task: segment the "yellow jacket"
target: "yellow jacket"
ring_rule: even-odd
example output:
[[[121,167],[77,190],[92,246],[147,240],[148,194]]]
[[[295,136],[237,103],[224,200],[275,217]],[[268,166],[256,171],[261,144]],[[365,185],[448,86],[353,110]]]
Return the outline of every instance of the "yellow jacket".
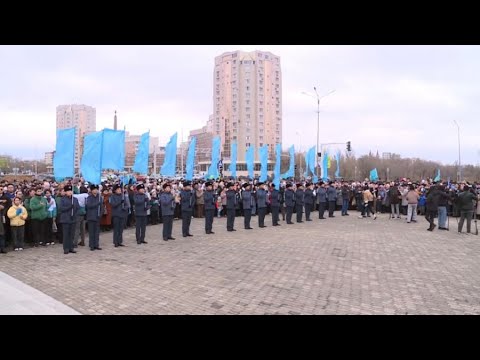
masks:
[[[10,226],[14,226],[16,227],[25,225],[25,220],[27,219],[28,215],[27,210],[22,206],[18,206],[12,205],[9,210],[8,209],[7,215],[10,219]],[[22,210],[21,214],[17,216],[16,213],[17,209],[21,209]]]

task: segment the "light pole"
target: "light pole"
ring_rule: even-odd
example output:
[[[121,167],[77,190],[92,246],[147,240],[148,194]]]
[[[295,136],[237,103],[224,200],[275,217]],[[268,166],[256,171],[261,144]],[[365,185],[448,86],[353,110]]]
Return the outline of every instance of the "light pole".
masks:
[[[317,100],[317,132],[316,153],[316,162],[315,166],[317,167],[317,177],[320,177],[320,166],[318,166],[318,154],[320,149],[319,146],[319,132],[320,120],[319,116],[320,112],[320,99],[321,99],[335,92],[335,89],[331,90],[327,93],[325,95],[319,96],[319,95],[315,86],[314,85],[315,96],[305,92],[302,92],[302,94],[312,97],[316,98]]]
[[[458,166],[457,177],[457,181],[460,182],[462,177],[461,163],[461,159],[460,142],[460,128],[456,120],[453,120],[453,121],[457,127],[458,139]]]

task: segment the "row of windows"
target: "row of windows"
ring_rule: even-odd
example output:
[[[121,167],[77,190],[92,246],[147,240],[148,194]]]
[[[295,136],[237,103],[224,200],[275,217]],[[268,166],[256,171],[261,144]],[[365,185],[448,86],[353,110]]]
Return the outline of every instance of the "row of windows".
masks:
[[[236,166],[236,170],[239,171],[247,171],[247,165],[245,164],[238,164],[237,162]],[[261,169],[261,164],[257,163],[255,164],[254,165],[254,171],[260,171]],[[275,164],[267,164],[267,170],[269,171],[273,171],[274,169]],[[230,165],[232,164],[224,164],[224,170],[226,171],[230,171]]]

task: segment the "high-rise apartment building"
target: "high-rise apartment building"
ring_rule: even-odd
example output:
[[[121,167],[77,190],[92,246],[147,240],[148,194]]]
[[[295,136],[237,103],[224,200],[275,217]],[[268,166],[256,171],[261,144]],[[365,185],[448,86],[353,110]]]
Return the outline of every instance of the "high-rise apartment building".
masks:
[[[269,148],[269,159],[273,160],[275,156],[275,144],[282,142],[282,77],[279,57],[269,52],[256,51],[252,52],[235,51],[222,54],[215,58],[213,95],[214,99],[214,110],[209,128],[214,136],[220,135],[221,139],[222,158],[229,160],[230,154],[230,148],[232,141],[237,141],[238,151],[238,162],[244,162],[246,149],[251,145],[255,147],[255,160],[258,161],[258,148],[266,143]]]
[[[90,106],[74,104],[75,105],[61,105],[56,108],[56,129],[62,129],[74,127],[76,128],[75,141],[75,171],[78,171],[80,167],[80,163],[83,152],[83,144],[85,135],[96,131],[96,109]]]

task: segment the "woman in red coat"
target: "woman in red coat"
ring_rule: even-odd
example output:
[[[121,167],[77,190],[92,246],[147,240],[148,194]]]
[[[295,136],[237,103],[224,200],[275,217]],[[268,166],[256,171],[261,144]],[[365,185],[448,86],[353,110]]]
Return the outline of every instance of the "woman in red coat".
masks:
[[[102,231],[109,231],[111,230],[112,220],[112,208],[110,203],[109,202],[109,198],[111,194],[110,190],[108,187],[104,187],[102,196],[103,198],[103,210],[102,208],[103,214],[100,220],[100,226]]]

